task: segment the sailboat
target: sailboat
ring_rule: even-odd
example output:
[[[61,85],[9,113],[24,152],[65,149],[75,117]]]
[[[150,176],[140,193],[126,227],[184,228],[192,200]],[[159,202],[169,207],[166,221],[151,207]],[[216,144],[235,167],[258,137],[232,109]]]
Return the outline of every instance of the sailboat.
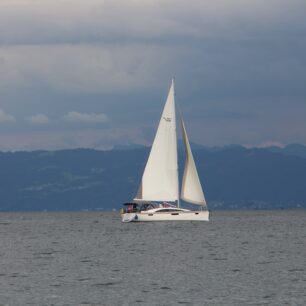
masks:
[[[124,207],[121,212],[123,222],[160,221],[168,221],[173,220],[180,221],[184,220],[195,221],[209,221],[209,213],[203,191],[201,185],[182,116],[180,119],[186,155],[184,171],[181,188],[181,192],[179,192],[179,182],[177,148],[176,117],[175,104],[174,78],[171,85],[160,120],[158,127],[145,168],[143,174],[138,191],[133,201],[124,204]],[[180,200],[196,205],[201,209],[191,210],[180,207]]]

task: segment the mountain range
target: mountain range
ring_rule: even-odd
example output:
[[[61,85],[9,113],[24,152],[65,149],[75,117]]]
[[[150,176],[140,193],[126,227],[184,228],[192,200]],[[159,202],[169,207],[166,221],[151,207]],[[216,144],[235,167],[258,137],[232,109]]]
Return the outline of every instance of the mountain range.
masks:
[[[64,210],[104,210],[119,209],[123,202],[131,200],[136,193],[150,148],[136,145],[126,147],[122,146],[109,151],[100,151],[89,149],[81,149],[50,151],[16,152],[0,152],[0,210],[5,211]],[[264,148],[247,148],[237,145],[210,148],[193,144],[194,155],[206,198],[210,209],[258,209],[306,207],[306,147],[302,145],[289,145],[283,148],[274,147]],[[184,153],[179,144],[179,167],[183,169]]]

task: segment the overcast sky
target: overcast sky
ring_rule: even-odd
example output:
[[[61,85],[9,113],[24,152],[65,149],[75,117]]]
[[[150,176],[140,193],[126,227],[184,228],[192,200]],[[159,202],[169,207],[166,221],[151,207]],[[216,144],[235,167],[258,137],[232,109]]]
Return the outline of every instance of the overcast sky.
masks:
[[[191,141],[210,146],[218,145],[239,144],[251,146],[282,145],[295,142],[306,145],[306,0],[296,0],[142,0],[0,0],[0,150],[57,149],[83,147],[106,149],[116,144],[151,143],[173,75],[176,79],[176,94],[177,102],[184,116]]]

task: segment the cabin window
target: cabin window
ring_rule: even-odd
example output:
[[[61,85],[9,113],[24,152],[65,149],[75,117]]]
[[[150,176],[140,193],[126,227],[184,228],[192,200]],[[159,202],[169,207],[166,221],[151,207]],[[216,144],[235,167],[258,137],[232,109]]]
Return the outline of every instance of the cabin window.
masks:
[[[174,212],[179,211],[181,210],[173,209],[161,209],[156,212]]]

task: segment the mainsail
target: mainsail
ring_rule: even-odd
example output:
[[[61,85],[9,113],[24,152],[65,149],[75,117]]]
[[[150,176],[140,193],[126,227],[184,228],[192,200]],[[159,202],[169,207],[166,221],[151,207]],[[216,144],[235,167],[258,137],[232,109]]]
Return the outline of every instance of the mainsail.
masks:
[[[187,135],[185,126],[182,117],[181,119],[182,131],[186,154],[185,166],[184,171],[181,192],[181,199],[185,201],[190,203],[199,205],[206,206],[206,203],[204,195],[198,175],[190,145]]]
[[[176,129],[175,104],[174,87],[173,79],[170,89],[159,124],[157,131],[151,150],[142,178],[138,192],[134,200],[137,201],[178,201],[179,197],[178,180],[177,146]]]

